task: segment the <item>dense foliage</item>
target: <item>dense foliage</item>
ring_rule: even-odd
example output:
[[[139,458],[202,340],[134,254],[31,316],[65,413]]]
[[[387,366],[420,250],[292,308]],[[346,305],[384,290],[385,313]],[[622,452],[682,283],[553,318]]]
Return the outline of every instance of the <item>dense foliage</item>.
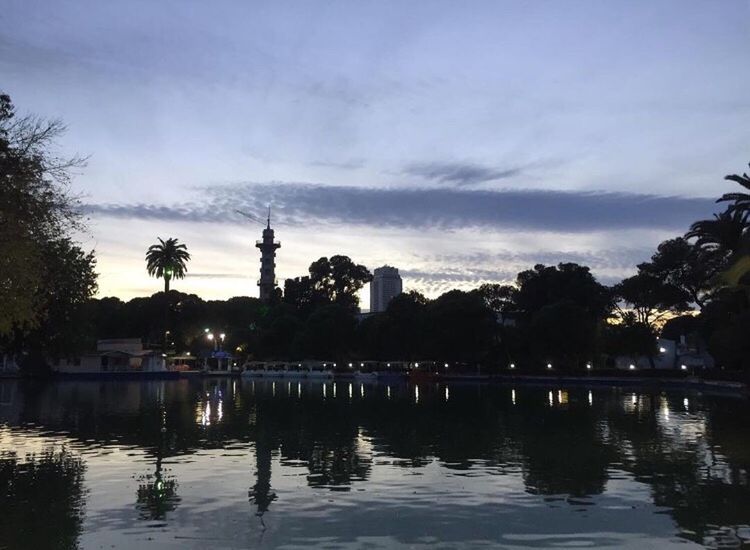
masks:
[[[73,233],[83,229],[78,201],[68,190],[70,170],[82,165],[81,158],[60,159],[54,152],[54,141],[65,129],[59,121],[48,121],[32,116],[17,117],[13,105],[8,95],[0,95],[0,305],[0,355],[27,349],[55,356],[76,352],[78,338],[73,329],[83,307],[96,290],[95,260],[92,252],[86,253],[72,238]]]

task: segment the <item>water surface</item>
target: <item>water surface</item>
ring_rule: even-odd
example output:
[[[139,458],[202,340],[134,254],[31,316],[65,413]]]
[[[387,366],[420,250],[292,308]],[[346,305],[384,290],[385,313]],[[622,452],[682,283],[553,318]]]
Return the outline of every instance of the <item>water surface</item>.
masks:
[[[150,382],[62,381],[42,384],[0,380],[0,548],[483,548],[647,548],[734,547],[750,544],[750,403],[740,397],[604,388],[421,384],[371,384],[206,379]]]

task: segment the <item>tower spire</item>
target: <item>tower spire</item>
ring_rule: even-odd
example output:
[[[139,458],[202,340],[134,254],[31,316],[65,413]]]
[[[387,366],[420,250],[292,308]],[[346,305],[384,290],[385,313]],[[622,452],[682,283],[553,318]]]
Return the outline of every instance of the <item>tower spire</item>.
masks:
[[[281,245],[279,242],[274,240],[274,231],[270,228],[271,212],[270,204],[268,207],[267,226],[262,233],[262,240],[256,241],[256,247],[260,249],[261,253],[261,262],[260,277],[258,284],[260,291],[260,300],[267,303],[274,297],[277,283],[275,277],[275,259],[276,251]]]

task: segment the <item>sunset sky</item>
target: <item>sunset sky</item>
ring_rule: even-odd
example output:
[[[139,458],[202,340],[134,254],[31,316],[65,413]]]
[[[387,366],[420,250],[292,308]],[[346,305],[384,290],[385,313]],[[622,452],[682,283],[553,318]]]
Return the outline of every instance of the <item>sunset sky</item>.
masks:
[[[238,208],[262,217],[267,203],[272,205],[276,235],[282,244],[277,256],[278,279],[304,274],[310,262],[324,255],[345,254],[373,269],[385,263],[399,267],[406,287],[434,296],[450,288],[472,288],[485,281],[510,281],[518,271],[540,263],[574,261],[590,265],[601,281],[609,284],[632,273],[661,240],[683,233],[692,221],[718,211],[713,199],[733,186],[721,177],[746,170],[750,155],[750,5],[749,1],[510,2],[194,1],[9,0],[0,13],[0,90],[11,95],[19,112],[64,119],[69,129],[59,145],[62,152],[90,155],[87,167],[74,180],[74,190],[83,194],[91,224],[83,243],[97,252],[101,294],[129,298],[158,291],[162,285],[145,274],[144,252],[158,237],[178,237],[192,253],[188,277],[174,288],[212,298],[258,294],[259,252],[253,247],[263,228],[234,213]]]

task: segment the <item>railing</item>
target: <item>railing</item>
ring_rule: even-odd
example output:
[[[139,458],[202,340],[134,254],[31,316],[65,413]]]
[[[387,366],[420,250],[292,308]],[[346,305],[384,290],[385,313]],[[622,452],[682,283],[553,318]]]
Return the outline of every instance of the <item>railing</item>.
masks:
[[[277,248],[281,246],[281,242],[279,241],[270,241],[269,243],[265,243],[267,242],[263,240],[256,240],[256,247],[268,244],[275,246]]]

